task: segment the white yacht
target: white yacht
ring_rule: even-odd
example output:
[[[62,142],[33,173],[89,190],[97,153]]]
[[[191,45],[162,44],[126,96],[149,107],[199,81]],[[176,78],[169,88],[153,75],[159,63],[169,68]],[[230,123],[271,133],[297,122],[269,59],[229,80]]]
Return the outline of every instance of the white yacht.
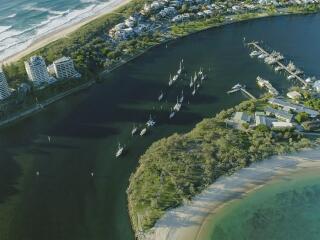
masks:
[[[194,75],[193,81],[196,82],[198,77],[196,71]]]
[[[193,78],[191,76],[190,85],[189,83],[190,88],[194,85]]]
[[[179,100],[177,96],[177,101],[173,109],[178,112],[181,108],[181,103],[179,103]]]
[[[250,57],[252,57],[256,56],[260,54],[260,52],[259,52],[255,50],[250,53]]]
[[[131,132],[131,135],[135,135],[138,129],[134,124],[133,127],[133,128]]]
[[[288,70],[293,72],[294,71],[296,70],[296,66],[293,64],[294,63],[290,61],[288,65],[287,66]]]
[[[171,86],[173,84],[173,80],[172,79],[170,74],[169,81],[168,85]]]
[[[146,134],[147,130],[147,128],[143,128],[140,133],[140,136],[144,136]]]
[[[196,89],[194,84],[194,90],[193,88],[192,95],[194,96],[196,93]]]
[[[173,76],[172,81],[174,82],[178,79],[179,75],[177,74]]]
[[[123,154],[125,146],[121,146],[120,142],[119,144],[118,142],[118,149],[116,153],[116,157],[118,158],[119,157]]]
[[[171,107],[171,112],[169,116],[169,119],[172,119],[175,115],[175,110],[174,112],[172,108]]]
[[[150,113],[150,115],[149,119],[146,123],[146,125],[149,127],[153,127],[156,123],[152,118]]]
[[[161,92],[158,98],[158,101],[161,101],[162,100],[164,95],[162,91]]]
[[[184,94],[182,89],[182,91],[181,96],[179,100],[180,103],[182,103],[184,99]]]
[[[295,78],[295,76],[294,75],[290,75],[286,78],[289,80],[291,80]]]
[[[49,135],[48,137],[48,141],[50,144],[51,140],[51,137]]]

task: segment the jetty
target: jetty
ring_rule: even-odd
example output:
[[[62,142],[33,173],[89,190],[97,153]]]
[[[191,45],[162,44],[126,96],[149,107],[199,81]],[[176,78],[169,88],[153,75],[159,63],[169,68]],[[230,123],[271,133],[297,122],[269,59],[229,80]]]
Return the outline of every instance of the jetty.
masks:
[[[307,82],[302,78],[299,75],[299,73],[296,73],[289,69],[289,67],[282,63],[280,59],[279,60],[275,60],[275,64],[279,64],[277,65],[281,67],[280,68],[286,71],[291,76],[299,81],[305,86],[307,86]],[[268,56],[271,54],[259,45],[259,44],[260,43],[259,42],[254,42],[256,41],[248,43],[248,46],[251,46],[258,50],[262,53]]]
[[[231,90],[226,92],[229,94],[236,92],[241,91],[251,98],[252,100],[253,98],[255,101],[256,97],[255,97],[249,92],[245,89],[245,86],[239,86],[239,87],[231,89]]]

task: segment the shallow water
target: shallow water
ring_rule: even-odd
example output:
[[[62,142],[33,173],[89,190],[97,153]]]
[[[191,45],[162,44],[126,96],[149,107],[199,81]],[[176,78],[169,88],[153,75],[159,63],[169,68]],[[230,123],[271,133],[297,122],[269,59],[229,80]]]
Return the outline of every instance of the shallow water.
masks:
[[[126,190],[130,175],[137,167],[139,158],[153,141],[177,132],[186,132],[192,129],[196,123],[205,117],[210,117],[221,110],[232,106],[246,98],[241,94],[226,95],[226,91],[238,82],[246,84],[250,92],[257,96],[265,91],[257,88],[256,79],[257,75],[270,80],[278,90],[282,91],[292,84],[283,75],[274,73],[272,69],[259,61],[248,56],[249,50],[244,47],[242,42],[244,35],[249,39],[262,40],[294,61],[300,67],[312,75],[320,75],[318,56],[320,49],[320,32],[315,30],[320,23],[320,15],[271,18],[236,24],[199,33],[170,43],[166,46],[157,47],[108,75],[105,82],[94,86],[88,90],[67,98],[51,106],[42,112],[5,129],[0,130],[0,240],[7,240],[72,240],[133,239],[127,209]],[[189,86],[189,76],[201,67],[208,73],[208,79],[195,97],[191,97]],[[142,128],[151,113],[158,125],[145,137],[131,137],[130,133],[134,122]],[[186,79],[168,89],[169,75],[176,71],[181,58],[184,59],[187,75]],[[172,121],[168,120],[170,106],[173,106],[182,89],[185,93],[185,104],[182,110]],[[128,152],[117,160],[114,156],[119,141],[127,146]],[[160,103],[156,100],[162,89],[165,93],[164,103]],[[47,135],[51,136],[51,143],[48,142]],[[35,175],[38,170],[40,175]]]
[[[320,206],[319,202],[320,196],[320,169],[304,171],[304,170],[286,177],[282,177],[265,186],[260,189],[249,194],[241,200],[236,200],[228,204],[221,209],[213,216],[211,224],[208,224],[207,237],[201,237],[205,240],[212,240],[217,239],[221,240],[234,239],[244,240],[245,239],[277,240],[284,239],[307,239],[313,240],[320,238],[320,230],[319,226],[320,218]]]

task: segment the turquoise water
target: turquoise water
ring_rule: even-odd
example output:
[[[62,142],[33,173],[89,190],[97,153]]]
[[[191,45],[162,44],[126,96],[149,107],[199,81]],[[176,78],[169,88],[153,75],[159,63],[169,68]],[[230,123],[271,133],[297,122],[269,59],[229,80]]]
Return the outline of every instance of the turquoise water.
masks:
[[[241,200],[237,200],[228,204],[215,215],[211,224],[211,228],[208,232],[208,236],[204,240],[252,240],[296,240],[316,240],[320,239],[320,169],[311,171],[304,171],[275,181],[248,195]]]
[[[31,43],[38,38],[57,29],[62,26],[66,26],[79,21],[86,17],[94,15],[106,5],[108,1],[106,0],[10,0],[0,0],[0,60],[27,47]]]

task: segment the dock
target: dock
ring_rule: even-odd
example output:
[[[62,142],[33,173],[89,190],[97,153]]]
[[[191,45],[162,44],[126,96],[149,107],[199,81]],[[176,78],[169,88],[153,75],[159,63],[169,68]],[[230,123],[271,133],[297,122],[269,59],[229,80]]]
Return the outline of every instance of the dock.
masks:
[[[236,92],[241,91],[251,98],[252,99],[256,100],[256,97],[255,97],[244,88],[246,87],[243,87],[239,88],[233,89],[227,92],[229,94]]]
[[[301,82],[304,86],[307,86],[307,84],[305,80],[295,73],[291,71],[288,67],[281,62],[281,60],[277,60],[275,63],[277,64],[284,70],[291,75],[296,79]],[[270,53],[261,47],[258,42],[251,42],[247,44],[249,45],[247,46],[252,46],[261,52],[268,55],[269,57]]]

